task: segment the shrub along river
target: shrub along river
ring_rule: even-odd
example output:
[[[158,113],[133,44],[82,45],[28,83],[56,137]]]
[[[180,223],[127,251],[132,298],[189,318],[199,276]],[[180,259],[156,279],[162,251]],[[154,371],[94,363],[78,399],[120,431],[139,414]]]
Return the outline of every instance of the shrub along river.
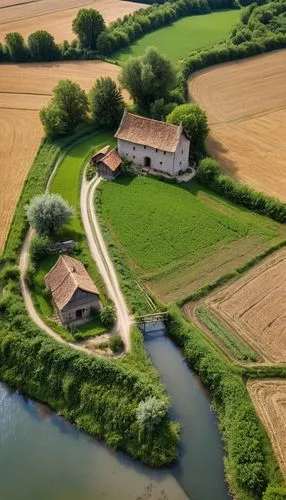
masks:
[[[84,434],[55,414],[44,405],[35,402],[0,384],[0,500],[95,500],[99,499],[114,500],[183,500],[189,498],[193,500],[228,500],[227,486],[224,479],[223,462],[223,448],[214,414],[211,410],[209,396],[195,375],[188,369],[180,352],[169,339],[163,335],[153,334],[146,340],[146,347],[166,386],[173,402],[172,414],[182,425],[182,441],[180,459],[172,467],[161,470],[153,470],[142,465],[122,453],[112,451],[103,444]]]

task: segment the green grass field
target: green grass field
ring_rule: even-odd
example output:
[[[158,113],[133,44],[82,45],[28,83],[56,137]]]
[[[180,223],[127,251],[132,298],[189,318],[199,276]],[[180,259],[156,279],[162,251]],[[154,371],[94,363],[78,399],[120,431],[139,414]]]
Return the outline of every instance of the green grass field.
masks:
[[[195,16],[186,17],[176,21],[173,25],[162,28],[146,35],[128,47],[118,51],[111,55],[111,59],[122,63],[130,57],[143,55],[146,49],[151,46],[157,47],[161,53],[165,55],[174,63],[187,56],[192,50],[197,49],[211,45],[226,38],[232,27],[238,22],[241,10],[230,10]]]
[[[276,223],[240,208],[211,193],[194,181],[182,186],[168,183],[147,177],[123,177],[114,183],[104,183],[101,196],[102,202],[102,219],[108,228],[115,243],[128,259],[131,267],[152,290],[163,300],[179,297],[189,291],[190,282],[195,282],[195,289],[227,271],[236,267],[238,262],[245,262],[252,255],[256,255],[261,249],[271,245],[286,230]],[[169,297],[170,293],[176,296]]]

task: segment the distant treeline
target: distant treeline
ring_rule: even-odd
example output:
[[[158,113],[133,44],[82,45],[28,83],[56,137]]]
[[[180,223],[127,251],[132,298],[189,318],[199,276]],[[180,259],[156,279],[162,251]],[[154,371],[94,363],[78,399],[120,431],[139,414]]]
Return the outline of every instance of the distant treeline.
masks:
[[[155,4],[145,9],[141,9],[131,14],[112,22],[107,28],[102,20],[99,31],[96,25],[96,36],[92,37],[94,43],[89,43],[84,36],[70,42],[66,41],[57,45],[52,35],[42,29],[28,36],[27,43],[21,34],[17,32],[8,33],[5,38],[5,45],[0,44],[0,61],[25,62],[34,62],[60,60],[99,59],[129,45],[147,33],[168,25],[185,16],[207,14],[213,10],[239,7],[236,0],[171,0],[160,5]],[[91,16],[94,9],[80,9],[79,13]],[[86,31],[90,30],[87,23]]]

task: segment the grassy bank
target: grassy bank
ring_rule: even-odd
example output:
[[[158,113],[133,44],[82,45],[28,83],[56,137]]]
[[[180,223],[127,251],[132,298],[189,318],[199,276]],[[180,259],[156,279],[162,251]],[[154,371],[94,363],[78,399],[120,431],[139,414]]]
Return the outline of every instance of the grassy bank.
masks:
[[[172,25],[159,29],[147,35],[125,48],[112,54],[111,58],[121,64],[130,57],[139,56],[143,55],[146,49],[151,46],[157,47],[162,54],[164,54],[174,63],[188,55],[190,51],[211,45],[226,38],[232,28],[238,21],[241,10],[230,10],[201,15],[186,17],[174,22]]]

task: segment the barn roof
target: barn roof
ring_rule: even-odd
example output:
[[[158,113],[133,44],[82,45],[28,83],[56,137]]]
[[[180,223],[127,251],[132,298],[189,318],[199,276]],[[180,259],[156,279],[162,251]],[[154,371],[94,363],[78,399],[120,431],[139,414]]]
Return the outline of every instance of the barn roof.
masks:
[[[94,160],[99,156],[101,155],[104,156],[108,153],[110,149],[110,145],[108,145],[104,147],[95,153],[92,157],[93,161]]]
[[[104,156],[100,161],[100,163],[102,163],[108,167],[108,168],[114,172],[119,168],[122,163],[122,160],[119,154],[118,153],[115,149],[113,149]]]
[[[115,135],[116,138],[133,143],[147,146],[169,152],[175,152],[183,131],[183,127],[166,123],[164,122],[142,117],[125,111],[118,129]]]
[[[61,310],[66,306],[71,299],[77,289],[80,289],[87,292],[99,295],[98,289],[97,288],[81,262],[67,255],[61,255],[56,263],[46,276],[45,281],[46,286],[51,290],[53,299],[58,309]]]

